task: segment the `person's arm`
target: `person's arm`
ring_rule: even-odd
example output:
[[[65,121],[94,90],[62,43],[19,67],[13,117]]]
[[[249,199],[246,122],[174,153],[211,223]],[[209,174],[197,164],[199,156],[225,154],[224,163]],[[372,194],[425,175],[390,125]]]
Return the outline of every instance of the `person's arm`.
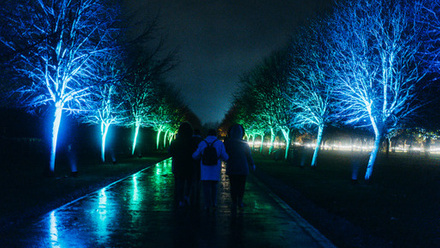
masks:
[[[206,145],[204,141],[200,142],[196,151],[192,154],[192,158],[196,160],[200,159],[202,154],[202,152],[204,149]]]
[[[217,142],[220,143],[220,157],[223,161],[227,161],[229,159],[229,155],[226,152],[225,146],[223,142],[219,141],[221,142]]]

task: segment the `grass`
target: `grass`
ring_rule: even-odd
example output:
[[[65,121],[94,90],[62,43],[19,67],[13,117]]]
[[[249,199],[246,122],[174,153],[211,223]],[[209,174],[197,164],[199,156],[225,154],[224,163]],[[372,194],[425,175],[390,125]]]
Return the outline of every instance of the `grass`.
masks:
[[[317,169],[312,169],[308,166],[303,167],[299,166],[303,154],[295,154],[293,161],[275,161],[266,156],[255,155],[258,170],[256,174],[264,181],[279,195],[313,225],[326,235],[339,247],[440,247],[440,162],[438,157],[427,158],[419,154],[391,154],[387,159],[384,154],[379,156],[370,183],[360,179],[354,184],[351,179],[353,169],[360,166],[359,178],[363,178],[368,157],[367,153],[338,152],[334,151],[321,151]],[[310,151],[304,156],[311,158]]]
[[[116,164],[106,163],[102,163],[98,160],[99,156],[78,158],[78,176],[74,177],[70,176],[70,168],[67,157],[61,155],[57,161],[54,177],[48,177],[44,175],[44,169],[49,164],[41,157],[47,157],[40,154],[28,154],[25,156],[3,156],[1,161],[0,186],[0,230],[11,227],[18,224],[50,211],[86,194],[93,192],[115,181],[125,177],[165,158],[167,153],[154,153],[140,158],[127,156],[119,160]]]

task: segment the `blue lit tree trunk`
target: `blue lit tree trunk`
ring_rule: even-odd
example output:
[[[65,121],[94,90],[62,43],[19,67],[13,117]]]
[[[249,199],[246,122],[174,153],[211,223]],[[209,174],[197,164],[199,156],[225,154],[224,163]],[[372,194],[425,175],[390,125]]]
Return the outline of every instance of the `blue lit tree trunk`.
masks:
[[[316,146],[314,152],[311,165],[313,167],[317,165],[317,161],[318,153],[319,152],[322,141],[323,136],[324,126],[322,125],[320,125],[318,129],[317,138]]]
[[[59,127],[63,113],[77,113],[83,111],[86,103],[85,98],[89,95],[93,77],[100,62],[113,48],[114,35],[118,32],[116,28],[110,28],[115,23],[116,8],[108,4],[104,4],[98,0],[70,1],[41,0],[37,1],[10,1],[0,9],[0,14],[2,22],[2,29],[9,31],[0,33],[1,50],[5,49],[12,54],[10,64],[20,77],[24,77],[16,91],[21,97],[20,104],[33,109],[42,106],[53,105],[55,109],[49,165],[50,172],[54,173]]]
[[[101,122],[101,154],[101,158],[102,162],[105,162],[105,157],[106,145],[106,141],[108,132],[110,125],[110,124],[103,122]]]
[[[55,169],[55,164],[57,147],[57,143],[59,130],[62,116],[62,108],[61,103],[57,103],[56,106],[54,116],[54,120],[52,130],[52,140],[50,157],[50,161],[49,168],[51,173],[53,173]]]
[[[366,170],[365,176],[365,180],[367,180],[368,181],[370,179],[373,172],[373,168],[378,154],[380,148],[381,138],[380,134],[376,134],[375,137],[374,145],[370,155]]]
[[[282,128],[284,129],[281,129],[283,135],[286,142],[285,159],[286,160],[287,160],[290,148],[291,139],[290,138],[290,129],[286,128]]]
[[[416,116],[426,100],[423,96],[423,90],[429,83],[420,81],[424,75],[421,71],[421,62],[417,56],[420,52],[423,27],[417,20],[421,12],[421,1],[401,1],[397,4],[383,0],[370,1],[364,0],[355,0],[338,4],[331,21],[332,29],[328,35],[330,46],[328,50],[334,51],[331,62],[334,66],[332,75],[338,86],[336,93],[338,117],[346,124],[356,127],[373,129],[375,137],[374,146],[367,167],[365,179],[370,181],[381,142],[386,135],[396,129],[409,123]]]
[[[328,74],[329,66],[327,63],[330,52],[322,46],[325,42],[327,27],[324,22],[315,21],[310,23],[310,26],[300,29],[298,35],[293,37],[291,50],[292,62],[289,85],[288,98],[291,103],[290,110],[292,113],[291,125],[299,130],[305,130],[308,132],[315,132],[317,128],[317,143],[313,155],[311,166],[316,166],[316,163],[322,139],[325,124],[330,122],[330,113],[331,101],[335,87]]]

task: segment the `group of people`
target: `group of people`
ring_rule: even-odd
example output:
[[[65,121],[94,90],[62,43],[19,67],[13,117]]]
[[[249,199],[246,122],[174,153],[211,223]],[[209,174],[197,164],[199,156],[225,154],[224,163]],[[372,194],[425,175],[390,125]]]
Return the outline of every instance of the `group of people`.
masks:
[[[251,151],[247,142],[243,140],[244,134],[244,130],[242,126],[238,124],[233,125],[229,130],[227,139],[223,142],[217,138],[216,130],[209,128],[206,139],[202,139],[198,130],[194,130],[190,124],[185,122],[180,125],[176,138],[171,144],[169,148],[169,152],[172,158],[172,169],[175,179],[175,187],[176,201],[179,207],[182,207],[198,203],[200,188],[203,190],[204,208],[208,211],[217,209],[217,195],[218,183],[221,179],[222,160],[226,162],[226,173],[230,181],[230,190],[232,202],[232,209],[243,208],[243,199],[245,188],[246,179],[250,169],[255,169],[255,165],[251,155]],[[217,156],[213,159],[212,160],[212,156]],[[206,157],[210,155],[211,159]]]

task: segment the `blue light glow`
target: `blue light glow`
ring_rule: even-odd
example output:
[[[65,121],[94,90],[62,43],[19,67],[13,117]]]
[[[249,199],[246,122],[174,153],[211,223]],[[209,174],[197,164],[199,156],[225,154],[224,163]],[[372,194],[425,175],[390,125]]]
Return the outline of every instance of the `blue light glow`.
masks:
[[[51,247],[56,248],[60,248],[60,246],[58,242],[58,234],[57,225],[56,214],[55,216],[56,211],[55,210],[50,213],[50,239]]]

